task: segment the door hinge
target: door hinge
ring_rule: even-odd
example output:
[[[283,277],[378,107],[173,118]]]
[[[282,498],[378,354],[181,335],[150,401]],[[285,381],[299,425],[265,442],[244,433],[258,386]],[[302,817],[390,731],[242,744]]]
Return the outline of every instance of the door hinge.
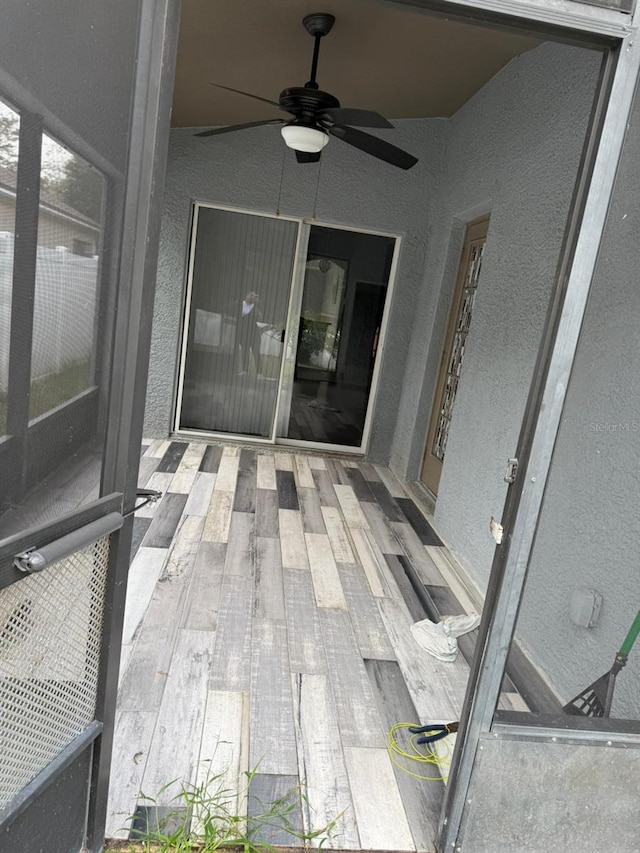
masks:
[[[518,458],[512,458],[508,459],[506,468],[504,476],[504,482],[509,483],[515,482],[517,472],[518,468]]]

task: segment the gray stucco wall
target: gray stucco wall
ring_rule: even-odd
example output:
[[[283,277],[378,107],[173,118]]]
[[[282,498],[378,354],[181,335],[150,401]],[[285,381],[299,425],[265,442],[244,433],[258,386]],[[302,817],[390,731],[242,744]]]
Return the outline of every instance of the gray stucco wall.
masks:
[[[480,589],[486,586],[495,544],[489,532],[489,516],[501,517],[506,490],[503,477],[506,461],[514,453],[555,270],[599,67],[599,56],[586,50],[547,44],[512,61],[452,118],[440,189],[433,208],[433,225],[421,304],[414,328],[391,464],[409,480],[418,478],[434,386],[465,222],[483,213],[491,214],[486,252],[451,426],[435,514],[437,529]],[[434,325],[433,339],[421,333],[432,317]]]
[[[568,701],[609,668],[640,606],[640,278],[640,170],[640,99],[637,95],[587,309],[552,466],[518,628],[521,641],[544,671],[549,673],[562,699]],[[640,640],[617,679],[613,714],[639,719],[640,671]],[[580,589],[595,590],[604,597],[599,624],[592,629],[575,626],[568,617],[571,598]]]
[[[411,327],[417,292],[422,283],[432,200],[447,131],[446,120],[400,122],[396,131],[387,131],[385,137],[419,157],[420,162],[408,173],[379,162],[333,139],[323,153],[321,166],[296,164],[292,152],[285,149],[277,127],[260,128],[208,139],[195,139],[190,128],[172,131],[165,194],[165,207],[161,237],[145,425],[145,436],[166,436],[170,429],[191,206],[193,200],[273,214],[279,205],[281,214],[312,218],[314,211],[318,223],[343,224],[358,228],[387,231],[402,235],[402,247],[392,307],[391,324],[383,361],[380,386],[370,443],[371,458],[387,461],[402,391],[397,378],[403,375],[409,341],[405,330]]]

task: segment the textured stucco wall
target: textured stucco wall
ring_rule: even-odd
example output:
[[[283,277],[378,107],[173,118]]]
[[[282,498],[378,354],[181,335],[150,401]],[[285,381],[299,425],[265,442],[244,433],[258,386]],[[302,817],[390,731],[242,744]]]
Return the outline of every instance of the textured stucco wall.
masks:
[[[387,138],[421,159],[409,173],[393,168],[334,140],[324,151],[320,173],[316,165],[298,165],[283,144],[277,128],[261,128],[209,139],[194,138],[192,129],[174,130],[171,135],[157,283],[146,412],[145,436],[166,436],[170,429],[191,205],[193,200],[272,214],[278,206],[282,215],[311,217],[314,212],[319,223],[338,224],[396,233],[402,236],[402,245],[380,385],[370,444],[371,458],[387,461],[402,391],[397,378],[403,374],[410,337],[404,332],[412,326],[415,294],[422,285],[431,205],[448,124],[446,120],[400,122],[397,130],[384,132]]]
[[[439,196],[434,202],[434,217],[420,315],[413,332],[400,415],[394,441],[392,465],[409,479],[418,478],[435,380],[465,222],[483,213],[491,212],[489,234],[435,512],[438,530],[480,589],[486,585],[495,544],[487,528],[491,514],[500,519],[506,490],[503,478],[506,461],[514,452],[555,270],[599,66],[597,54],[580,49],[547,44],[512,61],[452,118]],[[432,316],[435,332],[432,341],[419,330]]]
[[[589,301],[555,451],[518,628],[522,643],[550,676],[563,700],[570,700],[612,665],[614,657],[640,606],[640,363],[640,171],[640,100],[638,96],[629,129]],[[639,719],[640,671],[640,640],[617,679],[613,714]],[[594,629],[578,627],[569,620],[570,598],[580,589],[595,590],[604,597],[600,620]]]

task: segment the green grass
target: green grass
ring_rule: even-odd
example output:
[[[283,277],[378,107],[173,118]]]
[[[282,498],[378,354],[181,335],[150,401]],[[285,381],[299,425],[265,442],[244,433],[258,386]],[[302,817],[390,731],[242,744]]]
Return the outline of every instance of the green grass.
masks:
[[[264,804],[249,796],[249,786],[257,770],[244,773],[246,781],[244,790],[240,793],[224,788],[221,776],[215,776],[198,785],[186,784],[176,780],[167,784],[155,797],[141,795],[140,803],[148,806],[150,815],[149,826],[142,831],[136,829],[131,832],[132,840],[108,844],[104,853],[197,853],[212,853],[228,849],[245,853],[259,853],[276,850],[270,839],[274,832],[285,832],[291,839],[291,846],[307,847],[312,840],[319,849],[329,837],[339,817],[322,828],[306,831],[295,825],[306,799],[301,787],[294,788],[273,802]],[[177,791],[169,800],[175,806],[167,808],[158,805],[158,797],[167,802],[167,792],[173,788]],[[133,817],[128,820],[132,826]]]
[[[70,363],[62,368],[59,372],[34,380],[31,384],[31,389],[29,411],[29,420],[33,419],[47,412],[65,402],[90,387],[90,363],[87,359]]]
[[[55,408],[90,387],[91,383],[91,373],[89,360],[84,360],[69,363],[58,372],[36,379],[31,383],[29,407],[29,419],[31,420]],[[5,434],[7,422],[7,410],[8,404],[6,399],[0,398],[0,436]]]

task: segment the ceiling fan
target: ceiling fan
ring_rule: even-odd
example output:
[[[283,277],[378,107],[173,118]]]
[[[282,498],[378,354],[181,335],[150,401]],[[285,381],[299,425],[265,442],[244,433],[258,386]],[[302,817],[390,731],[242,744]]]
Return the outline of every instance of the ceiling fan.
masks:
[[[293,120],[276,119],[251,122],[197,132],[194,136],[207,137],[265,125],[282,125],[281,132],[287,146],[294,149],[297,161],[301,163],[319,162],[321,152],[332,136],[366,153],[402,169],[409,169],[418,162],[416,157],[379,138],[355,128],[360,127],[393,128],[392,124],[376,112],[361,109],[343,108],[336,97],[319,89],[316,78],[321,39],[329,33],[335,21],[334,16],[328,13],[315,13],[305,16],[302,23],[307,31],[315,40],[310,79],[304,86],[284,89],[281,93],[277,102],[246,92],[218,84],[211,85],[272,105],[293,116]]]

